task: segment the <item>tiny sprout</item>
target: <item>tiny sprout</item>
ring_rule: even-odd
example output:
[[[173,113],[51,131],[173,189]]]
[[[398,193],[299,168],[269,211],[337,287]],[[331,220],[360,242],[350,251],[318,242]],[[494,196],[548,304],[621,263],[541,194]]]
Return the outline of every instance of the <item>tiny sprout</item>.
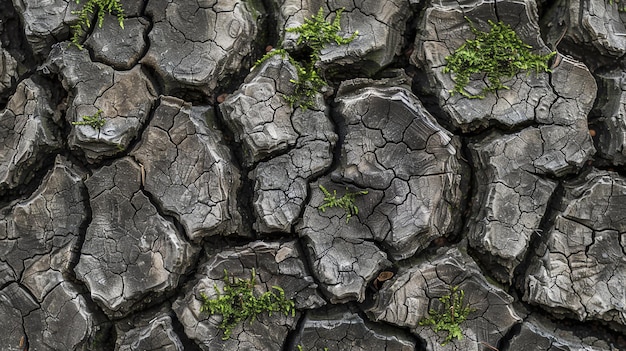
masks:
[[[444,346],[453,339],[462,340],[463,336],[460,324],[463,323],[471,312],[476,310],[463,304],[464,296],[464,291],[458,288],[458,286],[450,287],[450,293],[437,299],[444,305],[440,312],[433,309],[429,310],[429,317],[419,322],[419,326],[425,326],[432,325],[435,332],[446,331],[448,334],[441,346]]]
[[[317,208],[323,212],[330,207],[338,207],[344,209],[347,216],[346,219],[347,224],[353,215],[357,215],[359,211],[358,207],[354,203],[355,197],[358,195],[364,195],[368,194],[368,191],[349,192],[346,187],[346,193],[341,198],[337,199],[337,193],[335,189],[332,194],[322,185],[318,185],[324,195],[324,203]]]
[[[82,121],[77,121],[70,123],[73,125],[86,125],[90,126],[95,129],[99,129],[103,127],[105,124],[105,119],[101,116],[103,111],[102,110],[98,110],[95,114],[91,115],[82,116]]]

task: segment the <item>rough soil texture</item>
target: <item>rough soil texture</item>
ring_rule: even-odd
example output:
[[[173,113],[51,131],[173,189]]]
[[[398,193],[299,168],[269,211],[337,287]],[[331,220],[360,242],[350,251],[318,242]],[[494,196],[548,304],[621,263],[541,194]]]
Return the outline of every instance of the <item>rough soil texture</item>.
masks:
[[[122,29],[112,14],[88,31],[81,50],[69,42],[80,4],[72,0],[12,0],[0,4],[0,350],[228,350],[308,351],[313,350],[603,351],[626,350],[626,11],[606,0],[362,0],[212,0],[204,1],[122,0],[126,18]],[[548,72],[519,74],[503,82],[508,87],[477,100],[452,93],[454,76],[444,70],[446,58],[473,35],[469,22],[487,32],[489,20],[506,22],[537,55],[556,51]],[[348,45],[326,45],[316,66],[329,85],[313,95],[313,107],[302,109],[287,100],[297,89],[298,69],[288,58],[276,55],[254,68],[254,63],[273,47],[283,47],[298,56],[305,56],[292,29],[321,9],[330,22],[343,7],[340,36],[359,33]],[[266,313],[236,326],[227,340],[219,327],[223,316],[202,311],[203,296],[214,299],[225,286],[225,272],[231,279],[255,277],[254,292],[257,296],[280,287],[295,306],[294,314]],[[454,288],[462,291],[471,312],[459,327],[464,338],[445,342],[447,333],[422,324],[432,311],[446,312],[440,299]],[[358,212],[325,206],[325,190],[340,197],[351,192]],[[475,74],[466,90],[475,94],[485,87],[484,77]],[[99,114],[104,120],[102,127],[85,124],[85,117]]]

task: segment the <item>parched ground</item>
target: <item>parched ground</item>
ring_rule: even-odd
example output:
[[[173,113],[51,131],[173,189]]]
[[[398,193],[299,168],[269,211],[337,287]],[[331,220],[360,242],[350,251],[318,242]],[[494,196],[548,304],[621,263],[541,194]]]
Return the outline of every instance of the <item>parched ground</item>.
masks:
[[[122,29],[112,14],[88,30],[81,49],[69,42],[84,0],[4,0],[0,8],[0,350],[238,350],[301,351],[316,350],[605,351],[626,349],[626,12],[608,0],[358,0],[122,0],[126,18]],[[444,70],[446,58],[473,35],[469,23],[486,32],[490,21],[507,23],[536,54],[558,53],[549,61],[551,72],[521,73],[504,82],[508,87],[475,100],[453,93],[454,76]],[[298,69],[288,58],[277,54],[255,67],[254,63],[273,47],[288,49],[297,60],[306,56],[293,31],[321,9],[330,22],[342,8],[340,36],[358,35],[347,45],[330,44],[323,49],[316,67],[330,85],[313,95],[311,107],[304,109],[288,101],[297,89]],[[255,295],[280,287],[295,306],[295,314],[266,313],[236,326],[226,341],[219,327],[222,316],[201,312],[202,294],[214,298],[224,285],[224,274],[246,280],[255,274]],[[460,326],[464,338],[444,343],[447,333],[419,323],[443,307],[439,299],[457,286],[471,312]],[[324,208],[324,189],[338,197],[354,193],[355,214],[336,207]],[[485,87],[484,77],[475,74],[466,90],[475,95]],[[80,123],[93,114],[104,118],[102,127]]]

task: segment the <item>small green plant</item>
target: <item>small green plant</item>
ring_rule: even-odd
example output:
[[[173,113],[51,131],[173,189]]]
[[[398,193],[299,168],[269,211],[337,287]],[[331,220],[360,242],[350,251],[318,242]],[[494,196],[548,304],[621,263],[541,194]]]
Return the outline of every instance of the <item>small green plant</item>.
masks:
[[[320,185],[318,186],[324,194],[324,203],[317,208],[323,212],[330,207],[338,207],[344,209],[347,216],[346,219],[347,224],[353,215],[357,215],[359,211],[358,207],[353,203],[357,195],[364,195],[368,194],[368,191],[349,192],[346,187],[346,192],[342,197],[338,199],[336,190],[333,190],[332,195],[324,186]]]
[[[341,15],[345,9],[339,9],[332,23],[327,22],[324,17],[324,9],[320,7],[317,14],[310,19],[305,19],[305,23],[297,27],[287,29],[287,32],[292,32],[300,35],[297,41],[298,45],[303,44],[312,50],[310,57],[313,61],[318,61],[320,53],[324,46],[334,41],[338,45],[348,44],[354,40],[358,34],[358,31],[354,33],[348,38],[344,38],[336,34],[341,30],[340,23]]]
[[[260,313],[268,312],[270,316],[274,312],[282,312],[288,315],[295,316],[295,305],[293,301],[285,298],[284,290],[277,286],[272,286],[273,291],[268,291],[257,297],[253,293],[256,277],[256,273],[253,268],[250,280],[241,279],[237,278],[229,279],[227,271],[224,269],[224,279],[225,285],[221,293],[216,284],[214,287],[217,297],[210,300],[206,294],[201,293],[201,297],[203,301],[201,308],[201,312],[208,312],[211,314],[218,314],[222,315],[222,320],[218,327],[223,333],[223,340],[229,339],[235,326],[239,323],[248,320],[252,323]]]
[[[316,62],[319,61],[321,50],[328,44],[333,42],[339,45],[347,44],[353,41],[358,34],[358,30],[349,37],[345,39],[337,34],[341,29],[340,24],[341,15],[344,9],[338,10],[333,21],[329,22],[325,21],[323,8],[319,8],[318,14],[309,19],[305,19],[305,23],[297,27],[287,29],[287,32],[297,33],[299,36],[296,44],[305,46],[301,51],[308,53],[301,63],[290,57],[289,58],[290,63],[294,65],[297,71],[298,76],[298,80],[291,80],[292,83],[296,84],[295,93],[291,96],[285,97],[291,106],[299,106],[302,110],[313,106],[315,96],[321,89],[327,85],[315,66]],[[256,62],[255,67],[274,55],[289,56],[288,52],[284,49],[277,49],[269,52]]]
[[[458,286],[450,287],[450,293],[438,299],[443,305],[443,309],[440,311],[436,311],[432,308],[429,312],[429,317],[419,322],[419,325],[424,326],[432,325],[435,332],[446,331],[448,334],[441,346],[445,345],[454,338],[461,340],[463,336],[460,326],[467,318],[469,314],[475,310],[466,305],[463,305],[464,295],[464,291],[458,288]]]
[[[72,122],[72,125],[86,125],[90,126],[95,129],[98,129],[102,128],[105,124],[105,119],[101,116],[102,114],[102,110],[98,110],[95,114],[91,115],[83,116],[81,121]]]
[[[479,31],[474,25],[469,18],[465,17],[469,23],[472,33],[477,37],[473,40],[468,40],[451,55],[446,58],[447,63],[443,70],[444,73],[454,72],[455,88],[449,92],[453,94],[457,92],[468,98],[484,98],[486,92],[493,92],[499,89],[509,89],[502,81],[513,77],[521,71],[533,70],[537,73],[550,71],[547,64],[548,60],[554,56],[556,52],[545,55],[534,54],[530,52],[531,46],[524,43],[511,28],[509,25],[499,22],[487,21],[491,27],[490,33]],[[464,90],[473,74],[483,74],[488,81],[480,94],[474,95]]]
[[[109,14],[115,14],[121,28],[124,28],[124,18],[125,20],[124,10],[120,2],[122,0],[87,0],[80,11],[73,11],[72,13],[77,14],[79,18],[77,23],[71,26],[71,28],[73,35],[71,39],[72,43],[82,50],[83,48],[80,43],[86,30],[91,28],[92,15],[96,14],[98,26],[102,28],[105,12]],[[76,4],[80,2],[80,0],[76,0]]]

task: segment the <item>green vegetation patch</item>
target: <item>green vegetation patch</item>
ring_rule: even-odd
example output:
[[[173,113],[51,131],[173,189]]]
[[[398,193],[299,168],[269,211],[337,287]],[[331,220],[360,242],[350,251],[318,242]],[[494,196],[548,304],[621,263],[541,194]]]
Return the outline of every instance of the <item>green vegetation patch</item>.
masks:
[[[291,64],[295,66],[298,76],[298,80],[291,80],[296,86],[294,95],[285,97],[292,107],[297,106],[303,109],[313,107],[315,96],[321,89],[327,85],[314,65],[319,61],[321,50],[327,45],[334,42],[338,45],[348,44],[354,40],[358,34],[358,30],[349,37],[345,39],[337,34],[341,29],[340,24],[341,15],[344,9],[338,10],[333,21],[329,22],[325,21],[323,8],[319,8],[318,14],[309,19],[305,19],[305,23],[297,27],[287,29],[287,32],[298,33],[297,45],[302,45],[301,52],[307,53],[301,62],[293,59],[285,49],[280,48],[269,52],[255,63],[255,67],[275,55],[281,55],[283,58],[288,57]]]
[[[346,187],[346,192],[341,198],[337,198],[337,192],[335,189],[332,194],[323,186],[319,184],[319,187],[324,194],[324,203],[317,208],[323,212],[328,208],[337,207],[344,209],[347,216],[346,219],[346,223],[348,223],[350,218],[354,215],[358,215],[359,211],[358,207],[354,203],[356,196],[360,195],[364,195],[368,194],[368,191],[349,192]]]
[[[298,45],[303,44],[312,50],[310,58],[315,61],[319,60],[319,55],[322,49],[328,44],[334,42],[339,45],[347,44],[353,41],[358,34],[358,31],[354,33],[348,38],[344,38],[336,34],[341,30],[340,23],[341,15],[345,9],[339,9],[332,23],[325,20],[323,10],[321,7],[316,14],[310,19],[305,19],[305,23],[297,27],[287,29],[287,32],[292,32],[300,35],[297,41]]]
[[[105,120],[102,116],[102,110],[98,110],[95,114],[91,115],[83,116],[81,121],[72,122],[71,124],[74,125],[86,125],[90,126],[95,129],[99,129],[103,127],[104,126],[106,121]]]
[[[465,17],[469,23],[472,33],[477,37],[473,40],[468,40],[451,55],[446,58],[447,63],[443,70],[443,73],[454,72],[455,88],[450,91],[452,95],[457,92],[468,98],[484,98],[486,92],[493,92],[499,89],[509,89],[509,87],[503,84],[503,80],[509,79],[523,71],[550,72],[547,63],[556,53],[556,51],[546,55],[531,54],[532,47],[524,43],[511,28],[509,25],[499,22],[487,21],[492,29],[488,32],[483,32],[477,29],[469,18]],[[473,95],[466,91],[465,88],[474,74],[480,74],[487,78],[487,86],[478,95]]]
[[[83,48],[80,42],[82,41],[85,31],[91,28],[92,16],[95,14],[97,18],[98,27],[102,27],[105,13],[116,15],[119,24],[121,28],[124,28],[124,18],[125,20],[124,10],[121,4],[120,0],[87,0],[80,11],[74,11],[73,13],[78,15],[79,18],[77,23],[71,26],[71,28],[73,35],[71,39],[72,43],[82,50]],[[76,4],[80,2],[80,0],[76,0]]]
[[[433,330],[436,332],[445,331],[448,333],[446,338],[442,344],[442,346],[446,344],[453,339],[461,340],[463,336],[460,326],[467,318],[469,314],[475,310],[466,305],[463,305],[464,295],[464,291],[455,286],[450,288],[450,293],[438,299],[443,304],[443,308],[439,311],[432,309],[429,312],[429,317],[419,322],[419,326],[433,326]]]
[[[248,320],[252,323],[259,314],[266,312],[270,315],[274,312],[281,312],[285,314],[295,316],[295,305],[293,301],[285,298],[284,290],[280,287],[276,286],[272,286],[272,290],[264,293],[260,296],[255,296],[254,291],[256,276],[254,268],[251,274],[251,278],[247,280],[234,277],[230,279],[226,270],[224,270],[224,279],[225,285],[222,292],[215,284],[214,287],[217,297],[210,300],[206,294],[201,293],[202,302],[201,312],[207,312],[211,314],[221,314],[222,320],[218,327],[223,333],[223,340],[229,339],[235,326],[241,322]]]

